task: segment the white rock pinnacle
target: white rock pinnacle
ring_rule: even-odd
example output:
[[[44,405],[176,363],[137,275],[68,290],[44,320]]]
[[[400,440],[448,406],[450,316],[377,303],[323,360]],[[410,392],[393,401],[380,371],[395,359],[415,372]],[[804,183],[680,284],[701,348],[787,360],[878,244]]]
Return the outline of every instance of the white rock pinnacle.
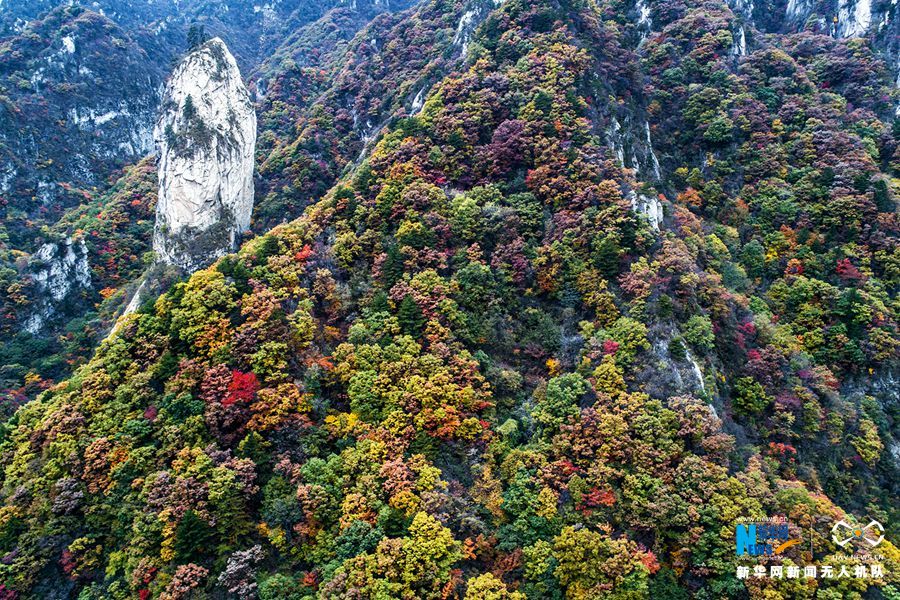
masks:
[[[176,68],[167,84],[161,112],[154,134],[159,153],[159,192],[153,246],[161,260],[192,271],[235,249],[239,234],[249,227],[254,198],[253,175],[256,134],[256,117],[249,94],[243,83],[235,60],[221,40],[216,37],[191,52]]]

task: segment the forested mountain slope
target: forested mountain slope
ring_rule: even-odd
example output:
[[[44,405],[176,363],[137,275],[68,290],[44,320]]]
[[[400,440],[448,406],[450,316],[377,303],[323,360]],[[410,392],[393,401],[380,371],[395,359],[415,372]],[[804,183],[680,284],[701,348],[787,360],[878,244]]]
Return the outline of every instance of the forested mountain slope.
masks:
[[[260,120],[265,219],[303,209],[303,215],[254,239],[123,320],[88,365],[23,407],[2,427],[1,589],[8,597],[513,598],[889,598],[897,595],[897,481],[898,244],[894,67],[883,47],[823,30],[762,28],[720,0],[631,4],[585,0],[506,0],[460,11],[461,4],[435,0],[409,13],[372,23],[384,36],[354,38],[339,73],[326,70],[316,83],[314,60],[272,81]],[[742,519],[784,515],[804,543],[779,554],[778,565],[831,564],[844,554],[829,535],[833,523],[852,514],[885,524],[884,577],[817,579],[736,578],[734,523]],[[315,167],[338,180],[328,191],[305,186]],[[342,136],[372,117],[371,141]],[[290,112],[313,97],[313,113]]]

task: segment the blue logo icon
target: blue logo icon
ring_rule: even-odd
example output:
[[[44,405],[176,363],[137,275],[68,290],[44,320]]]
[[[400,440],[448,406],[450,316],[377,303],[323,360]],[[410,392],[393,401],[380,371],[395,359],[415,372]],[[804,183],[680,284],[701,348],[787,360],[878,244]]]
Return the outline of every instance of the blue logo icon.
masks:
[[[735,528],[735,534],[736,556],[742,556],[746,555],[753,556],[769,556],[780,553],[791,546],[799,544],[801,540],[790,540],[789,527],[787,522],[774,523],[760,522],[756,523],[737,524]]]

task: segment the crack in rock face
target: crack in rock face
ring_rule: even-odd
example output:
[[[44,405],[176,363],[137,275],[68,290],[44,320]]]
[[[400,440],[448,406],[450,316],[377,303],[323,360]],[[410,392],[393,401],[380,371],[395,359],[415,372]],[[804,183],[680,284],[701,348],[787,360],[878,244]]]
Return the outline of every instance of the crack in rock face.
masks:
[[[240,234],[249,228],[254,199],[253,176],[256,135],[256,117],[249,93],[243,82],[235,60],[223,42],[216,37],[190,53],[176,68],[167,85],[160,116],[153,133],[159,152],[159,194],[153,244],[154,250],[162,261],[193,272],[236,248]]]

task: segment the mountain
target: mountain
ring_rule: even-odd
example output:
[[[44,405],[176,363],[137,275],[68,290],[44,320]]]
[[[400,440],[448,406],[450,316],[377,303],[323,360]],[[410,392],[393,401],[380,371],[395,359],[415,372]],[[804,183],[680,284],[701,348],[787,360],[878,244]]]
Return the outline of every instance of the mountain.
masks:
[[[357,29],[382,11],[403,8],[405,3],[355,2],[345,9],[341,0],[324,0],[313,2],[281,1],[260,5],[249,2],[94,2],[89,9],[74,5],[56,7],[50,2],[21,2],[14,0],[6,2],[0,20],[0,86],[4,116],[0,130],[0,148],[4,164],[0,174],[0,191],[25,219],[52,222],[71,204],[59,188],[61,182],[81,187],[101,185],[114,169],[153,152],[152,127],[164,83],[174,64],[190,44],[189,35],[221,36],[245,72],[250,72],[281,43],[286,31],[299,32],[321,20],[328,22],[333,11],[352,16]],[[14,247],[29,250],[30,229],[11,228]]]
[[[405,2],[281,2],[262,6],[242,3],[115,3],[57,7],[7,1],[0,17],[11,37],[0,38],[0,201],[0,289],[0,333],[7,342],[3,349],[4,367],[0,373],[0,396],[15,404],[69,375],[73,366],[83,363],[135,296],[147,268],[156,260],[149,255],[148,238],[152,235],[157,183],[146,168],[120,170],[156,151],[153,132],[166,80],[181,54],[215,32],[221,35],[248,76],[257,70],[276,80],[280,73],[293,67],[275,62],[276,56],[299,53],[304,44],[313,44],[324,60],[325,48],[331,48],[335,65],[354,34],[383,12],[406,8]],[[73,243],[86,245],[92,284],[83,285],[69,277],[64,298],[45,295],[39,281],[43,264],[38,253],[47,245],[65,245],[74,234]],[[120,179],[130,180],[127,211],[103,211],[102,206],[122,207],[114,197]],[[307,185],[324,192],[337,175],[329,172],[318,185],[309,176]],[[280,211],[278,220],[298,216],[305,203],[288,212]],[[296,106],[302,116],[311,106]]]
[[[340,10],[369,19],[383,12],[404,10],[413,3],[408,0],[274,0],[262,3],[245,0],[156,0],[152,2],[137,0],[97,0],[84,4],[84,8],[103,16],[140,39],[145,48],[156,47],[171,54],[172,49],[165,46],[185,43],[190,24],[201,25],[210,35],[221,37],[237,56],[241,69],[246,70],[262,61],[293,32],[320,19],[330,11]],[[41,0],[26,2],[19,0],[5,0],[0,18],[0,38],[18,34],[26,30],[30,23],[66,4],[53,0]]]
[[[180,279],[121,319],[87,364],[19,408],[0,428],[0,594],[6,597],[200,598],[892,598],[898,594],[898,289],[899,285],[897,67],[891,44],[894,10],[888,3],[768,3],[590,0],[426,1],[402,13],[379,15],[365,24],[341,11],[286,39],[252,76],[258,99],[254,233],[236,251]],[[149,227],[127,228],[128,217],[145,220],[154,168],[146,161],[128,171],[107,196],[117,224],[97,233],[137,250],[149,244]],[[770,558],[741,556],[736,524],[782,518],[790,544]],[[840,545],[831,530],[840,522],[881,525],[886,535],[876,548]],[[49,273],[80,262],[77,234],[46,251]],[[89,223],[100,207],[86,201],[64,224]],[[136,281],[137,267],[120,258],[106,274]],[[184,116],[181,97],[162,120]]]
[[[275,58],[281,69],[269,75],[270,63],[263,64],[257,86],[266,89],[260,104],[262,129],[259,146],[264,155],[259,164],[255,218],[259,232],[298,216],[306,206],[326,192],[347,167],[358,164],[382,130],[391,120],[419,112],[429,88],[464,61],[463,42],[480,22],[474,15],[486,16],[493,4],[493,0],[470,0],[453,3],[423,3],[410,13],[377,18],[347,44],[337,42],[343,30],[309,31],[316,36],[289,40]],[[349,24],[342,20],[336,23],[341,27]]]
[[[165,66],[155,63],[121,28],[101,15],[76,7],[65,7],[30,23],[20,34],[0,42],[0,92],[2,96],[0,126],[0,191],[6,201],[4,222],[13,248],[27,249],[38,223],[52,223],[78,200],[66,193],[65,184],[85,188],[101,185],[108,174],[128,160],[141,158],[152,150],[152,125],[157,105],[157,87],[165,75]]]

